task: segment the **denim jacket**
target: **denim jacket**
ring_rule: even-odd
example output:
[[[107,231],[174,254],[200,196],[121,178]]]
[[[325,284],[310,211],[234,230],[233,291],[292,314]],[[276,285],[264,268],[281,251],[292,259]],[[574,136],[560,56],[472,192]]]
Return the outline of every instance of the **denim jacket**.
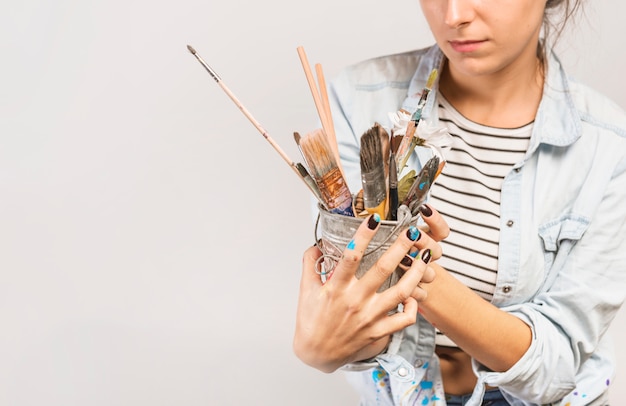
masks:
[[[614,372],[613,348],[607,329],[626,296],[626,114],[605,97],[567,77],[555,55],[550,52],[542,99],[536,115],[529,147],[523,159],[511,169],[502,186],[499,262],[493,305],[523,320],[532,328],[532,343],[520,360],[506,372],[493,372],[473,359],[473,369],[478,378],[476,387],[468,405],[480,405],[485,385],[499,387],[511,405],[585,405],[606,397]],[[352,191],[360,190],[359,137],[376,122],[389,128],[388,115],[401,109],[413,112],[431,70],[441,66],[444,57],[437,45],[426,49],[371,59],[346,68],[332,81],[330,91],[332,114],[345,173]],[[417,322],[394,335],[387,350],[369,362],[349,364],[342,368],[359,391],[364,405],[446,404],[435,391],[428,397],[418,397],[421,390],[431,388],[436,379],[438,360],[434,354],[435,331],[426,320],[419,316]],[[423,119],[437,125],[437,92],[434,88],[424,109]],[[418,150],[408,164],[418,169],[426,157]]]

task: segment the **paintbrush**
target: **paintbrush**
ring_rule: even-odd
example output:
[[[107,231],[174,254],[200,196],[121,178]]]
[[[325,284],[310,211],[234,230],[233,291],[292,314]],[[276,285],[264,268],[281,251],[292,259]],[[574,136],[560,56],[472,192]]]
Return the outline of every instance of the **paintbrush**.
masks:
[[[347,183],[338,166],[323,129],[317,129],[300,138],[299,144],[303,155],[309,167],[311,175],[319,188],[320,194],[325,206],[330,212],[350,216],[354,216],[352,205],[352,197]]]
[[[305,182],[307,183],[311,190],[315,195],[317,199],[325,205],[324,201],[321,196],[320,191],[318,187],[316,182],[310,174],[309,170],[306,168],[311,166],[305,161],[307,167],[301,163],[297,163],[296,166]],[[298,132],[294,132],[294,139],[299,150],[301,155],[305,158],[300,145],[301,136]],[[329,208],[325,207],[327,210]]]
[[[420,205],[424,202],[438,172],[440,160],[437,156],[433,156],[428,160],[415,179],[401,205],[406,205],[414,216],[417,214]]]
[[[298,170],[300,175],[305,182],[309,188],[313,193],[318,201],[324,206],[324,208],[328,210],[318,188],[317,184],[308,171],[305,166],[301,163],[296,163],[296,167]]]
[[[302,153],[302,149],[300,145],[301,136],[298,131],[294,131],[293,136],[294,136],[294,140],[297,146],[300,153],[303,157],[304,159],[304,155]],[[308,167],[308,162],[307,165]]]
[[[390,136],[388,132],[379,124],[375,122],[375,126],[381,140],[381,147],[384,165],[385,171],[385,178],[387,179],[389,175],[389,158],[391,151]]]
[[[371,214],[378,213],[384,220],[386,217],[386,211],[387,185],[385,179],[385,162],[383,157],[382,144],[381,138],[379,132],[380,125],[375,125],[364,133],[360,139],[360,163],[364,205],[366,211]]]
[[[395,159],[395,155],[392,151],[389,156],[389,174],[388,178],[389,188],[389,208],[388,219],[393,221],[397,221],[397,211],[399,203],[398,190],[398,176]]]
[[[230,98],[240,110],[271,145],[304,183],[319,200],[319,191],[316,191],[302,175],[301,170],[295,162],[291,160],[288,156],[260,124],[244,106],[223,82],[219,76],[200,56],[192,46],[188,45],[186,46],[189,51],[203,66],[223,90]],[[319,202],[323,204],[323,200]]]
[[[437,69],[433,69],[430,74],[423,90],[416,109],[410,119],[404,136],[396,153],[398,170],[402,171],[413,151],[420,141],[419,137],[415,136],[415,132],[422,116],[422,112],[432,88],[437,77],[438,72]]]
[[[326,84],[321,64],[316,64],[316,71],[319,84],[316,84],[306,53],[303,46],[298,46],[297,50],[314,102],[322,127],[326,135],[330,148],[333,153],[338,167],[344,177],[345,176],[339,154],[328,97]]]

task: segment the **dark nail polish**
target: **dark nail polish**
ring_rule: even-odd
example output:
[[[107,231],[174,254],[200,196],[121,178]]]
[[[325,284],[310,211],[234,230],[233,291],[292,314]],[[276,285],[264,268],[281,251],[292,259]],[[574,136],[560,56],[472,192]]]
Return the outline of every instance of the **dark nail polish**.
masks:
[[[381,220],[380,215],[376,214],[371,215],[368,221],[367,225],[370,230],[372,230],[376,229],[379,224]]]
[[[419,207],[419,210],[424,217],[429,217],[433,214],[432,209],[425,204],[424,204]]]
[[[412,241],[415,241],[419,239],[420,235],[420,231],[414,226],[410,226],[406,234],[408,238]]]
[[[423,262],[427,264],[431,259],[431,251],[430,249],[426,249],[423,253],[421,259],[422,257]]]
[[[411,266],[413,262],[413,258],[412,258],[409,256],[405,255],[401,261],[400,263],[405,266],[408,267],[410,267]]]

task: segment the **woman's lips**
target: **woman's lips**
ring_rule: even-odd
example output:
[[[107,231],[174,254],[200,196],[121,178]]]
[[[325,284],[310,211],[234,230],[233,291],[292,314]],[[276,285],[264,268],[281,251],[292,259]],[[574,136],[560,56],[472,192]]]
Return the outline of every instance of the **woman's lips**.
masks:
[[[456,52],[465,53],[476,51],[485,41],[483,40],[468,40],[464,41],[449,41],[449,43]]]

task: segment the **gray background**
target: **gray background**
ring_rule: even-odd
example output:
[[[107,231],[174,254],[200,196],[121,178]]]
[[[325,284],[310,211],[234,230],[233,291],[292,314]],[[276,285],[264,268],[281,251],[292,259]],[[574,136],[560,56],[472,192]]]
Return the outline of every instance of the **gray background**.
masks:
[[[432,41],[416,0],[321,0],[314,2],[212,0],[208,1],[84,0],[5,0],[0,15],[0,310],[0,405],[354,405],[356,398],[341,374],[323,374],[300,364],[291,351],[302,251],[314,242],[308,191],[185,48],[192,44],[290,156],[298,158],[291,132],[306,132],[316,127],[317,115],[295,48],[305,46],[311,64],[321,63],[329,79],[344,65],[370,57],[429,45]],[[624,3],[601,1],[591,3],[585,20],[560,44],[570,71],[626,107],[626,59],[622,48]],[[626,350],[617,349],[621,364],[612,394],[614,400],[626,397]],[[626,335],[624,310],[610,329],[620,344]]]

